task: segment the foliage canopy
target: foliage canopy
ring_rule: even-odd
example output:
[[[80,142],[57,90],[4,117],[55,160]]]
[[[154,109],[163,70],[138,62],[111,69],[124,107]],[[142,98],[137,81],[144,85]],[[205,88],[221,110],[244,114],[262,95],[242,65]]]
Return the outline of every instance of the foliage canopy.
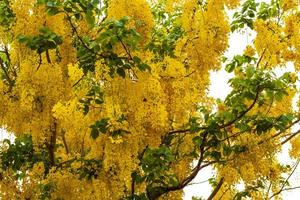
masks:
[[[0,199],[95,199],[152,200],[159,199],[178,200],[183,198],[183,190],[205,167],[212,167],[215,171],[210,180],[213,189],[208,199],[268,199],[280,197],[281,192],[291,188],[287,182],[300,161],[293,165],[284,165],[278,161],[277,156],[284,144],[291,144],[290,157],[299,160],[300,148],[299,124],[298,103],[297,73],[300,69],[300,14],[297,0],[273,0],[269,3],[248,0],[240,2],[236,0],[81,0],[1,0],[0,7],[0,124],[17,137],[14,141],[3,140],[0,153]],[[214,99],[208,95],[210,71],[220,69],[222,65],[234,76],[229,82],[232,90],[225,100]],[[255,39],[248,45],[243,53],[232,58],[225,58],[224,53],[228,47],[228,38],[234,32],[242,32],[246,30],[255,33]],[[295,72],[275,73],[278,68],[284,69],[288,64],[293,64]],[[242,190],[237,187],[241,183],[246,187]],[[233,18],[227,15],[233,12]]]

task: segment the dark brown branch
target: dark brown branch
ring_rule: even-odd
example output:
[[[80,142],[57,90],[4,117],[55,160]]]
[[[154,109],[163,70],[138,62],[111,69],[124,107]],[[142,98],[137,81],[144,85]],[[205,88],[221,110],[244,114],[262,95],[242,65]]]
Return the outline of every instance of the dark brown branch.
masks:
[[[117,34],[116,32],[117,37],[125,51],[128,56],[129,56],[130,60],[134,60],[133,59],[131,55],[130,51],[126,46],[122,40]]]
[[[183,76],[182,79],[185,78],[186,78],[190,76],[196,72],[196,70],[195,70],[191,72],[190,73]]]
[[[258,143],[259,145],[267,141],[269,141],[269,140],[274,138],[277,137],[283,133],[287,130],[291,128],[293,126],[300,121],[300,119],[297,119],[284,129],[275,134],[269,138],[261,141]]]
[[[202,164],[204,157],[206,141],[206,138],[208,134],[208,132],[205,132],[203,136],[203,140],[201,145],[200,148],[200,155],[197,165],[194,169],[190,176],[185,179],[181,184],[180,186],[179,184],[179,189],[182,189],[195,178],[198,173],[202,168],[201,164]]]
[[[204,132],[203,137],[203,141],[201,145],[200,146],[200,156],[197,163],[196,167],[193,169],[191,174],[180,183],[176,186],[170,187],[165,187],[161,190],[153,195],[152,193],[151,195],[151,190],[147,195],[148,197],[152,197],[149,199],[154,200],[167,193],[173,191],[181,190],[182,189],[186,186],[196,177],[198,173],[203,167],[201,164],[202,164],[204,157],[206,141],[206,138],[208,134],[208,132]],[[157,189],[161,188],[159,186],[158,188],[154,188],[154,190]]]
[[[67,160],[63,162],[56,164],[54,171],[54,172],[58,171],[58,170],[63,168],[65,164],[66,165],[70,164],[76,161],[78,159],[76,158],[76,157],[69,160]]]
[[[294,133],[287,138],[283,141],[281,142],[281,146],[282,145],[289,141],[293,138],[300,133],[300,129]]]
[[[221,129],[229,126],[233,124],[237,121],[241,119],[244,116],[253,108],[257,101],[259,96],[260,90],[258,86],[255,98],[250,106],[233,120],[227,123],[220,126],[218,127]]]
[[[118,39],[125,51],[129,58],[129,60],[133,60],[133,58],[131,54],[129,47],[128,49],[127,47],[123,41],[118,35],[116,32],[116,35]],[[131,70],[133,77],[134,80],[138,80],[138,77],[133,69],[131,67]]]
[[[266,51],[266,48],[265,48],[262,53],[256,65],[256,68],[258,68],[261,61]]]
[[[295,186],[297,187],[284,188],[282,191],[294,190],[295,189],[300,189],[300,186]]]
[[[242,134],[246,132],[252,131],[253,129],[252,130],[248,130],[236,132],[229,136],[227,136],[227,137],[220,140],[218,141],[222,142],[228,140],[228,139],[237,137]]]
[[[50,55],[49,54],[49,50],[46,50],[46,58],[48,63],[51,63]]]
[[[271,181],[267,190],[265,199],[268,199],[269,194],[271,189],[272,183]]]
[[[83,81],[83,79],[85,75],[84,75],[77,81],[75,81],[77,82],[73,84],[72,87],[74,87],[79,84],[82,79]]]
[[[228,187],[222,194],[218,200],[222,200],[223,196],[230,190],[230,187]]]
[[[70,15],[66,12],[63,13],[65,13],[67,17],[66,17],[73,31],[80,42],[84,47],[85,48],[91,52],[92,53],[96,55],[101,57],[102,58],[109,58],[110,56],[110,54],[108,54],[104,52],[105,53],[100,53],[100,54],[96,52],[95,52],[84,42],[77,29],[73,23]]]
[[[255,98],[250,106],[233,120],[225,124],[221,125],[218,126],[218,128],[222,129],[232,125],[233,124],[237,121],[241,119],[244,116],[253,108],[257,101],[259,96],[259,94],[261,90],[258,87]],[[180,130],[175,130],[168,132],[167,136],[168,135],[170,135],[180,133],[185,133],[190,131],[190,129],[184,129]],[[201,130],[204,130],[208,128],[205,126],[203,127],[198,128]]]
[[[131,195],[133,196],[135,192],[135,180],[133,176],[132,175],[131,190]],[[144,154],[148,148],[148,144],[143,150],[143,151],[138,154],[138,159],[141,160],[142,160],[142,159],[144,155]]]
[[[205,131],[203,135],[203,141],[201,145],[200,146],[200,156],[197,163],[196,167],[192,170],[192,173],[179,184],[176,186],[164,188],[154,195],[150,194],[147,195],[152,197],[150,198],[152,199],[156,199],[162,195],[171,191],[175,191],[180,190],[182,189],[192,181],[197,175],[201,169],[214,163],[216,163],[216,161],[209,162],[204,165],[202,165],[204,158],[205,148],[206,142],[206,138],[209,132]],[[259,96],[260,91],[261,91],[259,87],[257,89],[256,95],[252,103],[246,110],[241,113],[233,120],[225,124],[217,126],[221,129],[225,128],[233,124],[240,119],[245,115],[253,108],[257,101]],[[185,133],[190,131],[190,129],[184,129],[182,130],[177,130],[169,132],[167,135],[170,135],[178,133]],[[214,197],[216,193],[220,188],[217,187],[215,189],[216,191],[211,194],[212,198]],[[223,179],[221,179],[219,187],[221,187],[223,183]],[[202,127],[203,131],[204,130],[208,127]]]
[[[62,140],[67,154],[69,154],[69,150],[65,137],[65,133],[63,133],[62,136]]]
[[[39,60],[37,70],[38,71],[42,63],[42,57],[40,53],[38,54],[39,56]]]
[[[224,182],[224,177],[222,177],[213,191],[210,195],[207,200],[212,200],[215,196],[222,186]]]
[[[189,182],[188,186],[194,185],[203,184],[209,182],[210,179],[208,179],[203,181],[190,183]]]
[[[4,52],[6,56],[9,63],[11,63],[11,60],[8,48],[5,44],[4,46]]]
[[[131,194],[132,198],[135,193],[135,182],[134,177],[132,177],[131,188]]]
[[[65,13],[67,17],[67,19],[73,31],[74,32],[81,43],[85,48],[91,51],[91,50],[83,40],[79,34],[77,30],[77,29],[73,23],[70,15],[66,12]]]
[[[178,130],[170,131],[168,134],[170,135],[178,133],[183,133],[190,132],[190,129],[184,129],[182,130]]]
[[[5,66],[4,65],[3,61],[0,57],[0,66],[5,75],[8,82],[10,86],[11,87],[12,87],[13,83],[12,79],[11,79]]]
[[[51,133],[50,140],[47,146],[48,146],[49,158],[50,162],[50,166],[54,166],[55,164],[55,148],[56,144],[57,130],[57,126],[56,122],[54,122],[52,127],[49,129],[51,129]]]

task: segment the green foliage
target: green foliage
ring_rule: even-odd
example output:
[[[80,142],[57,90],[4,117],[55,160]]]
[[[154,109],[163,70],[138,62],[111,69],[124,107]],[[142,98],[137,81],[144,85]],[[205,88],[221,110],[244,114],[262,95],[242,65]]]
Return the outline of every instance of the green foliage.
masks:
[[[246,185],[245,189],[242,191],[236,193],[233,199],[234,200],[241,200],[247,198],[251,198],[251,192],[255,191],[259,191],[259,189],[263,189],[264,188],[264,184],[263,184],[262,180],[259,180],[255,181],[253,184],[249,185],[251,184]]]
[[[162,146],[156,149],[147,148],[144,154],[142,161],[142,167],[145,172],[145,173],[152,174],[150,173],[155,173],[163,175],[164,171],[170,169],[168,168],[170,167],[165,164],[170,164],[173,160],[174,162],[174,157],[171,151],[168,147],[164,146]],[[153,176],[151,175],[148,177],[150,178]]]
[[[125,17],[118,20],[107,20],[103,25],[103,30],[99,34],[95,41],[95,45],[99,45],[99,49],[100,49],[104,52],[110,52],[110,56],[104,58],[104,61],[110,69],[110,75],[113,76],[116,72],[120,76],[124,78],[127,70],[131,69],[135,67],[142,71],[149,70],[150,72],[150,67],[139,58],[140,57],[130,55],[132,50],[136,50],[141,48],[139,44],[142,38],[138,32],[134,29],[125,27],[127,22],[128,24],[129,18]],[[126,56],[125,57],[121,56],[117,56],[113,51],[113,48],[119,43],[123,48],[124,52]]]
[[[122,136],[129,133],[129,131],[121,129],[114,128],[109,122],[109,118],[102,118],[90,126],[91,130],[91,136],[93,139],[97,139],[98,138],[100,134],[110,134],[108,135],[114,138],[115,137]],[[119,123],[123,123],[126,119],[124,115],[123,114],[119,117],[118,121]]]
[[[162,140],[162,144],[156,148],[147,146],[138,158],[140,162],[138,167],[132,174],[133,186],[139,184],[146,184],[146,193],[136,194],[134,193],[124,199],[135,199],[140,200],[155,199],[168,190],[182,185],[172,171],[171,166],[177,162],[179,156],[185,156],[191,159],[198,159],[200,164],[225,164],[228,159],[247,151],[248,147],[235,142],[229,142],[233,127],[243,132],[260,135],[267,133],[272,129],[283,131],[291,124],[296,117],[293,113],[279,114],[275,116],[268,116],[268,110],[249,114],[255,105],[262,106],[268,103],[279,102],[288,94],[286,90],[295,87],[290,74],[286,73],[278,78],[272,71],[258,68],[257,58],[244,55],[237,55],[225,65],[226,71],[231,72],[235,71],[236,76],[229,81],[232,91],[224,101],[218,100],[216,104],[224,106],[213,112],[204,106],[198,106],[199,115],[190,118],[187,124],[175,134],[166,134]],[[172,13],[167,13],[163,3],[152,8],[154,17],[158,25],[153,29],[151,41],[147,44],[143,44],[144,38],[133,28],[127,26],[131,19],[126,17],[116,20],[99,20],[105,18],[106,6],[98,6],[103,2],[99,0],[68,0],[64,1],[54,0],[38,0],[38,5],[44,4],[49,15],[65,14],[74,34],[73,39],[73,44],[77,51],[77,57],[85,77],[95,72],[96,61],[100,62],[109,67],[111,76],[132,77],[135,69],[142,71],[151,71],[150,66],[137,56],[131,55],[133,51],[151,50],[155,55],[153,62],[161,61],[167,56],[174,57],[175,42],[185,34],[180,25],[175,23],[181,13],[176,10]],[[2,169],[12,169],[18,179],[22,179],[27,170],[31,168],[38,162],[43,162],[46,168],[45,174],[49,172],[50,164],[45,152],[36,152],[33,146],[31,136],[18,137],[13,144],[8,140],[3,141],[8,147],[0,153]],[[253,0],[248,0],[242,5],[242,9],[234,14],[231,29],[235,31],[247,26],[253,29],[253,23],[255,19],[260,18],[266,20],[279,14],[278,1],[273,1],[269,4],[263,3],[258,4]],[[63,42],[62,38],[44,26],[38,36],[18,36],[19,42],[40,54],[52,49],[57,49]],[[81,179],[91,180],[100,176],[102,165],[102,160],[77,158],[62,162],[61,158],[57,158],[55,169],[68,168],[75,162],[80,162],[80,167],[69,170]],[[92,80],[92,86],[84,98],[79,101],[83,106],[83,111],[86,116],[92,106],[101,106],[104,102],[104,91],[101,87],[105,80],[101,83]],[[112,127],[109,118],[101,118],[90,126],[90,135],[94,140],[104,134],[110,137],[118,137],[130,132]],[[14,16],[8,6],[8,1],[4,0],[0,5],[0,24],[9,27]],[[181,139],[187,134],[192,135],[193,147],[193,152],[187,155],[179,155],[178,150]],[[77,28],[79,20],[86,20],[93,32],[97,33],[94,38],[78,34]],[[55,189],[55,185],[50,183],[44,185],[40,183],[41,199],[51,198],[51,194]],[[247,185],[245,191],[237,193],[235,199],[249,197],[250,191],[262,187],[262,183],[258,182],[254,185]],[[5,54],[0,52],[0,58],[5,62],[9,62]],[[123,52],[117,54],[115,51],[116,47],[123,47]],[[127,119],[122,114],[117,122],[122,123]],[[217,185],[216,179],[209,180],[213,186]],[[178,147],[172,144],[178,138]],[[197,172],[197,166],[195,168],[192,173]],[[193,196],[193,200],[201,199]]]
[[[146,63],[142,62],[140,58],[131,55],[131,51],[139,49],[139,44],[141,40],[141,36],[135,29],[126,27],[126,24],[130,18],[125,17],[118,20],[106,20],[101,26],[99,33],[95,39],[93,39],[86,37],[79,38],[76,39],[77,47],[77,56],[81,67],[86,74],[89,71],[93,72],[95,69],[95,63],[98,58],[101,58],[104,63],[108,66],[110,70],[110,74],[112,77],[116,74],[124,78],[126,75],[126,71],[136,67],[142,71],[149,70],[150,72],[150,67]],[[114,48],[118,45],[121,45],[123,48],[125,56],[118,55],[114,52]]]
[[[205,199],[201,197],[197,197],[193,196],[192,199],[193,200],[203,200]]]
[[[108,19],[104,21],[106,14],[106,3],[98,0],[86,1],[88,0],[68,0],[63,2],[56,0],[39,0],[38,5],[45,4],[49,15],[54,15],[58,13],[65,13],[68,20],[75,34],[74,41],[77,51],[77,57],[81,67],[85,73],[91,72],[95,72],[95,64],[96,60],[102,59],[105,64],[110,67],[110,75],[113,76],[116,74],[124,78],[127,71],[135,67],[142,71],[149,70],[150,72],[150,67],[139,58],[131,55],[131,50],[136,50],[140,48],[141,36],[135,29],[125,27],[129,20],[128,16],[117,20]],[[84,17],[92,29],[97,29],[98,35],[93,39],[85,35],[79,36],[77,31],[76,22],[82,20]],[[120,43],[124,49],[125,56],[118,55],[114,52],[114,48]]]
[[[286,89],[296,87],[290,77],[290,73],[286,73],[278,77],[271,71],[256,68],[250,63],[249,57],[241,56],[234,58],[234,62],[238,62],[239,70],[239,76],[232,78],[229,82],[232,88],[231,92],[224,101],[218,100],[218,104],[222,104],[224,108],[214,113],[210,112],[204,107],[200,106],[198,111],[203,114],[199,117],[195,117],[191,118],[187,126],[189,131],[194,134],[193,142],[197,149],[191,156],[198,159],[200,148],[210,148],[210,151],[206,151],[204,155],[205,159],[216,162],[223,165],[228,157],[235,156],[248,150],[246,146],[242,146],[238,144],[229,144],[224,141],[230,138],[231,131],[230,127],[234,127],[240,130],[240,133],[247,132],[251,132],[260,135],[269,132],[272,128],[279,132],[284,130],[297,118],[293,113],[279,114],[276,116],[268,116],[268,109],[264,112],[259,112],[248,114],[249,111],[253,109],[255,105],[261,106],[268,102],[276,102],[280,102],[284,96],[288,94]],[[169,140],[175,139],[172,136]]]
[[[144,153],[141,160],[141,166],[143,171],[143,175],[139,175],[138,173],[133,173],[132,176],[136,183],[139,184],[145,181],[148,185],[147,190],[147,197],[152,200],[151,196],[154,196],[164,190],[168,186],[177,186],[178,182],[177,178],[173,174],[173,173],[169,171],[171,165],[175,160],[174,155],[169,147],[163,145],[157,148],[147,148]]]
[[[253,29],[253,24],[256,12],[257,12],[257,6],[260,5],[253,0],[248,0],[243,3],[240,11],[239,12],[235,12],[233,16],[233,21],[231,25],[231,29],[232,33],[234,31],[245,27],[245,25]]]
[[[5,170],[9,169],[13,170],[17,179],[22,179],[23,176],[27,169],[31,169],[35,163],[39,162],[43,162],[45,167],[46,173],[49,169],[49,161],[47,156],[47,152],[44,151],[38,152],[35,151],[33,146],[32,139],[30,135],[24,135],[21,137],[17,137],[13,143],[11,143],[11,141],[7,139],[3,141],[4,145],[7,145],[7,148],[0,152],[1,164],[1,168]]]
[[[99,120],[94,123],[94,124],[90,126],[91,130],[91,136],[94,140],[95,139],[99,136],[100,133],[106,133],[108,130],[109,123],[109,119],[108,118],[104,118],[104,119]]]
[[[227,64],[226,63],[225,69],[227,72],[231,72],[237,68],[240,67],[244,66],[246,64],[254,63],[257,59],[253,57],[250,57],[246,55],[235,55],[231,61]]]
[[[279,0],[272,0],[270,3],[270,4],[263,2],[260,3],[260,6],[258,10],[257,17],[257,18],[265,20],[269,19],[278,15],[279,18],[280,16],[280,9],[279,5],[281,1]]]
[[[123,200],[149,200],[149,199],[146,194],[147,193],[142,193],[140,194],[133,194],[124,198],[121,199]]]
[[[150,42],[148,44],[146,48],[153,52],[156,56],[158,61],[162,60],[165,56],[169,56],[174,57],[174,52],[176,41],[184,35],[184,32],[182,28],[176,21],[181,16],[181,12],[177,11],[175,11],[171,13],[166,12],[165,7],[166,6],[162,3],[160,4],[155,5],[157,6],[152,7],[152,13],[154,17],[154,18],[158,25],[153,29],[152,34],[152,38]]]
[[[235,12],[233,16],[233,20],[231,24],[231,31],[233,32],[237,30],[243,29],[244,27],[248,27],[252,30],[254,28],[253,24],[256,19],[260,19],[267,20],[272,18],[277,17],[279,21],[281,16],[281,12],[280,7],[281,1],[279,0],[272,0],[269,4],[265,2],[257,3],[253,0],[246,0],[242,5],[242,7],[240,11]]]
[[[76,17],[76,19],[80,20],[84,18],[92,28],[95,25],[97,17],[99,17],[99,15],[103,9],[103,7],[99,7],[103,2],[99,0],[68,0],[64,1],[52,0],[38,0],[37,3],[46,5],[47,13],[50,15],[55,15],[59,13],[64,12],[68,13]]]
[[[77,51],[76,52],[79,63],[79,65],[83,70],[83,71],[85,74],[90,71],[90,72],[94,72],[95,70],[95,63],[97,59],[97,54],[98,50],[96,46],[92,45],[90,45],[93,41],[89,38],[86,36],[83,37],[79,39],[75,38],[74,41],[76,48]]]
[[[19,34],[18,39],[20,43],[24,43],[26,46],[32,50],[34,50],[39,54],[51,49],[56,49],[63,41],[62,37],[53,32],[48,28],[47,27],[43,27],[39,30],[40,32],[40,34],[36,36],[28,36],[20,35]]]
[[[98,177],[100,172],[101,172],[102,166],[102,162],[101,160],[91,159],[82,159],[84,158],[78,160],[82,161],[81,162],[81,166],[77,169],[75,173],[78,174],[80,179],[84,179],[83,178],[90,180]]]
[[[9,0],[3,0],[1,1],[0,2],[0,26],[5,27],[5,29],[9,30],[11,27],[11,26],[15,19],[15,16],[12,10],[11,11]]]
[[[95,83],[94,83],[91,88],[86,95],[86,98],[83,98],[78,101],[83,105],[83,113],[86,115],[89,111],[89,109],[90,105],[94,103],[94,104],[99,105],[103,104],[104,102],[103,98],[104,94],[104,93],[101,89],[100,85]]]
[[[51,198],[51,193],[54,192],[54,191],[56,187],[54,183],[52,182],[48,182],[50,183],[43,184],[39,184],[40,193],[39,198],[41,200],[47,200]]]

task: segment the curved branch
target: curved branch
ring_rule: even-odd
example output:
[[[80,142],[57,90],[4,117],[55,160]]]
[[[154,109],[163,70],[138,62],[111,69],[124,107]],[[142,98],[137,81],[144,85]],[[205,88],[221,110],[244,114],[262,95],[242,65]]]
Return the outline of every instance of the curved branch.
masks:
[[[253,108],[257,101],[259,96],[259,94],[261,90],[258,86],[257,90],[256,95],[251,105],[244,111],[233,120],[228,122],[229,123],[224,124],[218,127],[221,128],[219,129],[225,128],[233,124],[237,121],[241,119],[244,116]]]

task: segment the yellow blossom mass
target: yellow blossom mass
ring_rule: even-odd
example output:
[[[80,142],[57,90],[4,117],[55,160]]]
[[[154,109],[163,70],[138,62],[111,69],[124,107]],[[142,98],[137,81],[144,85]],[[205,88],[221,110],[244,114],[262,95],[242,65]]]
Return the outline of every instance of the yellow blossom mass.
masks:
[[[212,189],[209,199],[268,199],[279,196],[287,187],[285,179],[297,165],[284,165],[278,161],[277,156],[286,143],[291,143],[290,157],[297,160],[300,155],[300,144],[299,131],[294,132],[300,119],[293,102],[299,101],[298,78],[300,59],[300,23],[299,2],[291,0],[273,1],[269,4],[256,2],[252,0],[243,1],[233,0],[132,0],[92,0],[2,0],[0,7],[0,125],[15,136],[15,140],[4,140],[0,146],[0,199],[55,199],[144,200],[181,200],[184,195],[183,189],[190,184],[207,167],[212,167],[215,173],[209,178]],[[229,82],[232,90],[225,100],[215,99],[209,96],[210,73],[223,67],[234,76]],[[245,32],[245,28],[255,32],[255,37],[240,55],[226,58],[224,53],[228,50],[230,36],[236,31]],[[290,62],[296,70],[279,75],[274,72],[279,67],[284,68]],[[232,18],[227,15],[231,8],[235,13]],[[238,188],[241,183],[245,189]]]

